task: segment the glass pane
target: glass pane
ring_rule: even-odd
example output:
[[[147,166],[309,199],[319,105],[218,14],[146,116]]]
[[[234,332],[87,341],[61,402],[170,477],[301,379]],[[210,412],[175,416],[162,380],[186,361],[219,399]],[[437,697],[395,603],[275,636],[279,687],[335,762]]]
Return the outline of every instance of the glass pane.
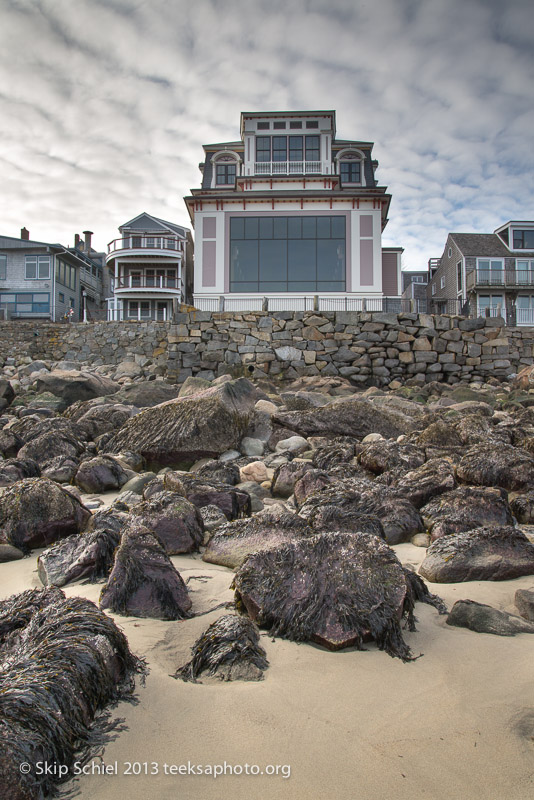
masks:
[[[273,218],[267,217],[269,218],[260,218],[259,223],[259,235],[261,239],[273,239]]]
[[[317,282],[317,291],[320,292],[328,291],[333,292],[341,292],[345,291],[345,282],[323,281]]]
[[[345,276],[345,244],[344,240],[333,239],[327,240],[317,240],[317,276],[318,280],[343,281]]]
[[[528,296],[518,296],[517,299],[517,307],[523,309],[528,309],[530,306],[530,299],[532,299]]]
[[[232,242],[231,253],[231,258],[230,277],[232,281],[258,281],[258,241],[237,240]]]
[[[25,294],[17,294],[16,297],[16,302],[19,303],[31,302],[32,300],[32,294],[28,294],[24,293]]]
[[[231,218],[230,223],[231,239],[244,239],[244,218]]]
[[[266,136],[256,137],[256,161],[261,162],[270,161],[270,137]]]
[[[245,239],[258,239],[258,218],[245,218]]]
[[[331,232],[332,238],[345,238],[345,217],[331,217]]]
[[[295,161],[299,161],[303,160],[303,136],[289,136],[289,160]]]
[[[32,304],[30,303],[28,304],[17,304],[16,308],[17,312],[21,312],[25,313],[28,312],[32,312]]]
[[[44,293],[38,294],[40,293],[35,293],[37,294],[33,294],[33,302],[36,303],[48,302],[49,297],[48,294]]]
[[[258,292],[258,282],[230,282],[230,291],[235,293],[236,292]]]
[[[273,136],[273,141],[272,146],[273,150],[273,154],[272,161],[287,161],[287,136]]]
[[[268,282],[264,281],[259,283],[259,292],[287,292],[287,284],[285,281],[275,282]]]
[[[311,280],[314,283],[316,275],[316,245],[315,241],[307,240],[288,240],[288,280],[293,281]]]
[[[287,239],[287,225],[288,217],[275,217],[273,220],[273,234],[275,239]]]
[[[306,136],[306,161],[316,161],[320,160],[319,149],[319,136]]]
[[[285,240],[265,240],[260,242],[260,265],[259,274],[260,280],[267,281],[287,280],[287,244]]]
[[[317,217],[317,238],[330,238],[330,223],[331,225],[330,217]]]
[[[302,219],[299,217],[288,217],[288,239],[300,239],[302,236]]]
[[[314,281],[303,281],[299,282],[288,282],[288,292],[311,292],[316,291],[316,285]]]
[[[302,220],[302,238],[316,238],[316,225],[317,217],[304,217]]]

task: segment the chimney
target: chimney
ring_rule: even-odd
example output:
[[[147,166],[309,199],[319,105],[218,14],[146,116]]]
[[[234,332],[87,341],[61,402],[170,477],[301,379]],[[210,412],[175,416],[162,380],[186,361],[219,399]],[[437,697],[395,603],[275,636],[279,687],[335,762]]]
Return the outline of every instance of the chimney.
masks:
[[[23,229],[22,227],[20,234],[20,238],[23,240],[29,240],[30,236],[29,231],[24,227]]]
[[[80,243],[80,238],[79,234],[76,233],[74,239],[74,247],[77,248],[79,247]]]
[[[91,250],[91,238],[94,232],[86,230],[88,231],[83,231],[83,232],[85,239],[85,254],[89,254]]]

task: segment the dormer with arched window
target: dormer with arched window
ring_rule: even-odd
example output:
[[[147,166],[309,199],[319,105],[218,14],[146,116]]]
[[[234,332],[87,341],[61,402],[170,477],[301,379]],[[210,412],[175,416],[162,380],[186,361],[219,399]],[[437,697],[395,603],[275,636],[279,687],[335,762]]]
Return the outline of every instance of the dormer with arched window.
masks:
[[[212,188],[235,186],[236,179],[240,172],[240,167],[241,159],[238,153],[234,151],[228,151],[224,150],[215,154],[212,159],[213,170],[212,175]]]
[[[366,186],[364,168],[365,154],[360,150],[353,148],[346,148],[339,151],[335,156],[336,172],[340,177],[342,186]]]

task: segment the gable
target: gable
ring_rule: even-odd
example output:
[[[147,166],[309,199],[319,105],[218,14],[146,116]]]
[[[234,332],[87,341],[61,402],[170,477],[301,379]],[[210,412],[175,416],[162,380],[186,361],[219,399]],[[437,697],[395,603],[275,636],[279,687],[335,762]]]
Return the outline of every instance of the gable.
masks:
[[[161,221],[145,213],[140,214],[140,215],[119,227],[119,231],[128,230],[133,230],[145,232],[148,231],[152,231],[161,233],[170,229],[167,226],[163,225]]]

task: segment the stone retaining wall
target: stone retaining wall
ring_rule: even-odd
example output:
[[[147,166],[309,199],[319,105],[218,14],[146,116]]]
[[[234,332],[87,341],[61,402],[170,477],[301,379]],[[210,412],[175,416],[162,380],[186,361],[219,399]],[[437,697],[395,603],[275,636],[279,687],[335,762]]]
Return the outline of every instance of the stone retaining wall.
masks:
[[[405,313],[400,314],[345,312],[212,313],[197,311],[179,314],[175,322],[99,322],[84,324],[61,324],[21,321],[0,323],[0,363],[20,364],[24,359],[65,360],[93,364],[116,364],[125,360],[134,360],[142,365],[156,363],[159,373],[172,381],[183,381],[189,375],[211,378],[224,373],[293,378],[300,376],[344,376],[359,384],[386,384],[395,379],[442,380],[454,383],[458,380],[486,379],[491,376],[504,378],[533,362],[534,328],[505,328],[502,318],[467,319],[458,317]]]

